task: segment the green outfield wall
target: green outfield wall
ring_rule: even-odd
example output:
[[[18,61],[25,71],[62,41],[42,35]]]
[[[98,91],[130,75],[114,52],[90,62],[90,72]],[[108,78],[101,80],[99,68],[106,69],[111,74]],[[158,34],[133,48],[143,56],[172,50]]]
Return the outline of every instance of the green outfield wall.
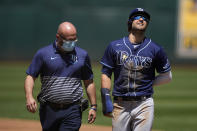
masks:
[[[157,43],[158,43],[164,47],[170,59],[176,60],[175,53],[174,54],[176,39],[177,15],[177,0],[105,0],[31,0],[0,0],[0,60],[31,60],[36,50],[54,41],[57,28],[62,21],[70,21],[77,27],[78,33],[78,45],[88,51],[93,61],[98,61],[100,60],[107,45],[110,41],[118,39],[128,34],[127,29],[127,22],[128,16],[131,10],[137,7],[145,8],[151,15],[151,21],[148,28],[147,36],[152,38]]]

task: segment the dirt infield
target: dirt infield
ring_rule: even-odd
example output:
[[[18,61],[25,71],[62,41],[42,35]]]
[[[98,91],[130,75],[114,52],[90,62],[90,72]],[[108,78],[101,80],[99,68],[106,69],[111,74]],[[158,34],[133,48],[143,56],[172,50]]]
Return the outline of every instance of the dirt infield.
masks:
[[[11,119],[0,119],[0,131],[41,131],[41,126],[39,122],[40,121],[27,120]],[[98,126],[91,124],[93,125],[83,125],[81,126],[80,131],[110,131],[113,129],[110,127],[102,126]]]

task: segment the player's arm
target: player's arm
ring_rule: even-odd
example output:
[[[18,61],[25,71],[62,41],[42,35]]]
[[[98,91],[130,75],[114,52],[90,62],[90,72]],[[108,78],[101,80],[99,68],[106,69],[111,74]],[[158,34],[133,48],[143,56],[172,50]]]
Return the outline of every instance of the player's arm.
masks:
[[[34,113],[36,112],[37,108],[37,104],[33,96],[33,92],[34,84],[36,78],[32,77],[34,76],[28,75],[27,74],[27,78],[26,76],[24,87],[26,99],[26,106],[28,111]]]
[[[172,75],[171,71],[164,73],[160,73],[160,74],[156,76],[153,82],[153,86],[157,86],[162,85],[168,83],[172,80]]]
[[[105,66],[103,66],[102,71],[103,72],[101,76],[101,90],[102,106],[102,110],[104,115],[108,117],[112,117],[111,112],[112,114],[113,108],[113,106],[110,93],[111,85],[111,78],[112,70],[109,68]]]
[[[156,76],[153,82],[153,86],[163,85],[164,84],[169,83],[172,79],[171,66],[166,54],[163,48],[161,47],[156,54],[155,64],[156,66],[156,71],[160,74]]]
[[[90,108],[88,117],[88,121],[90,124],[94,122],[96,118],[96,112],[97,108],[96,99],[96,90],[95,85],[93,81],[94,80],[84,80],[83,83],[84,81],[84,85],[86,88],[86,92],[91,104],[91,108]]]

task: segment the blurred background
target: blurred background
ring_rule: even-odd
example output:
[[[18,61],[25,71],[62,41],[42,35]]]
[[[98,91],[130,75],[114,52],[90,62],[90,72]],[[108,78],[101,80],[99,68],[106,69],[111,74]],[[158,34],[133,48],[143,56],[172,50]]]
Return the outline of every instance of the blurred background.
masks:
[[[92,61],[99,61],[103,54],[105,48],[109,43],[110,41],[122,38],[123,36],[128,35],[127,30],[127,22],[129,14],[133,8],[141,7],[148,11],[151,15],[151,21],[147,32],[147,36],[152,38],[156,42],[163,46],[172,60],[175,56],[174,49],[175,51],[176,41],[177,18],[178,2],[175,0],[166,0],[164,3],[160,0],[139,1],[139,0],[77,0],[57,0],[59,1],[50,0],[0,0],[0,14],[1,18],[0,25],[0,37],[1,35],[0,44],[0,60],[31,60],[34,54],[39,48],[49,44],[54,41],[58,25],[64,21],[70,21],[75,25],[78,31],[78,38],[79,40],[78,45],[88,51]]]
[[[11,60],[30,60],[34,54],[39,48],[52,43],[55,39],[55,35],[59,24],[64,21],[70,21],[77,27],[79,40],[78,45],[88,51],[92,61],[99,61],[103,54],[105,47],[113,40],[119,39],[128,34],[127,29],[127,22],[129,14],[133,8],[141,7],[148,11],[151,15],[151,20],[146,35],[164,47],[172,63],[185,63],[186,61],[190,63],[197,63],[193,59],[197,59],[197,39],[196,34],[197,26],[196,21],[197,17],[196,12],[196,0],[187,0],[187,3],[183,0],[165,0],[165,2],[161,0],[151,0],[147,1],[131,0],[87,0],[83,1],[77,0],[60,0],[56,1],[52,0],[0,0],[0,14],[1,18],[0,25],[0,37],[1,35],[0,44],[0,60],[6,61]],[[191,53],[192,51],[194,55],[189,55],[189,57],[184,57]],[[185,41],[185,46],[183,43]]]
[[[23,87],[25,76],[25,72],[37,50],[42,47],[54,42],[58,25],[64,21],[70,21],[75,25],[78,31],[78,45],[88,51],[93,67],[97,89],[97,94],[98,102],[101,108],[100,97],[100,66],[99,62],[107,46],[111,41],[116,40],[128,35],[127,28],[127,22],[129,14],[134,8],[141,7],[151,14],[151,20],[146,35],[155,42],[164,47],[172,65],[173,80],[170,84],[155,88],[155,116],[154,129],[178,131],[191,131],[197,129],[197,67],[197,4],[196,0],[107,0],[21,0],[0,0],[0,88],[0,117],[18,118],[39,120],[38,114],[34,115],[27,112],[25,108],[25,100]],[[100,109],[98,109],[98,116],[96,124],[111,126],[111,120],[103,117]],[[40,82],[38,79],[36,85],[34,94],[37,95],[40,89]],[[82,122],[87,123],[85,114]]]

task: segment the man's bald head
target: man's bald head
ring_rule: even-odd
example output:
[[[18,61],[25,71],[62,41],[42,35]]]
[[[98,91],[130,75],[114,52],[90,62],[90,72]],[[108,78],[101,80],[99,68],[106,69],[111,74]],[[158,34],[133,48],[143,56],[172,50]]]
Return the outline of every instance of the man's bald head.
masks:
[[[64,40],[67,41],[73,41],[77,39],[77,32],[75,27],[72,23],[68,22],[63,22],[59,25],[56,36],[56,41],[57,45],[61,51],[61,47],[62,45]]]
[[[60,24],[57,31],[58,34],[67,35],[68,36],[69,35],[73,35],[77,34],[76,28],[75,27],[72,23],[68,22],[64,22]]]

